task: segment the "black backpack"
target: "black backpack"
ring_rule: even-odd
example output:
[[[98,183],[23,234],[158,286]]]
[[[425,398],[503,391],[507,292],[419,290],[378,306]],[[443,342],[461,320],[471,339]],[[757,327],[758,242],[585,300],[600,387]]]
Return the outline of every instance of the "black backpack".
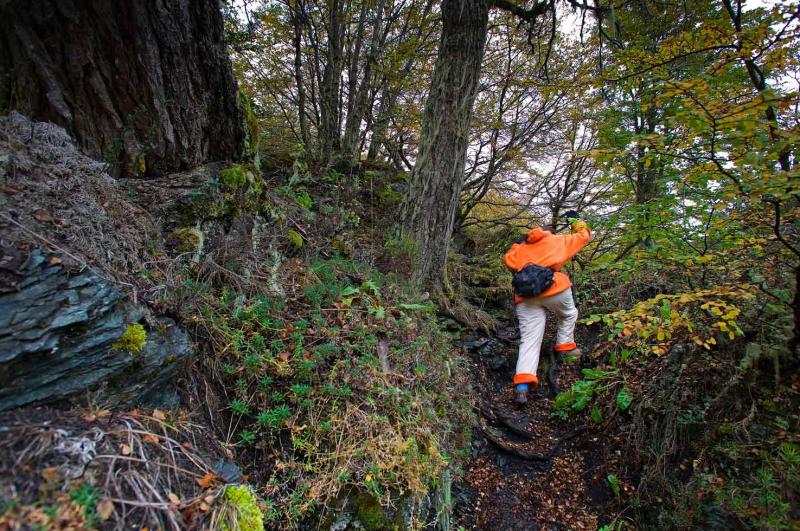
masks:
[[[512,283],[515,293],[520,296],[525,297],[534,297],[539,295],[551,287],[554,281],[554,275],[551,269],[534,264],[529,264],[513,274]]]

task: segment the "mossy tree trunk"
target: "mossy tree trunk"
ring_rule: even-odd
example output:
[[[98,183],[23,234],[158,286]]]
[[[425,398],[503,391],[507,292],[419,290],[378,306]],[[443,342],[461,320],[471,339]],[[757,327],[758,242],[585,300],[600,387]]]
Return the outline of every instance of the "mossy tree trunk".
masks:
[[[402,232],[414,239],[417,249],[414,279],[419,284],[434,289],[440,287],[443,280],[448,250],[461,193],[469,129],[486,41],[490,3],[486,0],[442,0],[443,25],[439,51],[430,90],[425,106],[417,160],[410,180],[409,189],[402,207]]]
[[[130,176],[158,175],[196,166],[206,161],[234,158],[242,152],[244,135],[237,97],[237,86],[224,44],[223,21],[217,0],[172,0],[166,3],[154,0],[11,0],[0,3],[0,101],[4,110],[15,109],[37,120],[51,121],[68,128],[88,155],[111,162],[115,173]]]

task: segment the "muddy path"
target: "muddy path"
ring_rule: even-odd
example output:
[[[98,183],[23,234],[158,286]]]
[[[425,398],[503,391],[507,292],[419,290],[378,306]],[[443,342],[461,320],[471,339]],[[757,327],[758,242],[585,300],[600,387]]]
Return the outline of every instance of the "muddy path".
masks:
[[[480,411],[478,424],[473,429],[471,464],[453,487],[455,524],[466,529],[507,530],[538,530],[597,529],[607,521],[601,508],[609,502],[608,487],[605,483],[606,468],[602,463],[597,437],[576,421],[563,420],[552,414],[555,387],[542,378],[542,385],[533,391],[528,404],[520,408],[513,401],[512,379],[516,360],[518,335],[514,321],[503,324],[494,337],[464,336],[464,348],[470,353],[473,378],[473,392],[479,397]],[[549,372],[560,389],[567,389],[581,376],[582,360],[555,360],[555,369]],[[546,359],[552,346],[552,333],[547,333],[541,353]],[[549,360],[545,359],[540,365],[540,377],[548,372]],[[553,319],[548,319],[548,329],[552,328]]]

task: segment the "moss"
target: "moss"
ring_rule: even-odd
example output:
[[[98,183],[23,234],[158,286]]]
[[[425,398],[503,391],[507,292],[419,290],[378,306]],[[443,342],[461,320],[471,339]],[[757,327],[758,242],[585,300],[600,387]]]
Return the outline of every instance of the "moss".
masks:
[[[301,236],[298,232],[293,229],[289,229],[287,233],[287,238],[295,247],[299,249],[303,247],[303,241]]]
[[[360,522],[367,531],[378,531],[382,530],[393,529],[392,525],[385,513],[377,498],[367,493],[361,493],[354,499],[353,504],[356,516]]]
[[[233,510],[231,514],[231,519],[225,519],[220,522],[219,528],[223,531],[231,531],[235,530],[248,531],[264,531],[264,518],[253,493],[247,486],[241,485],[231,485],[226,488],[225,493],[225,501],[230,505]]]
[[[198,262],[202,253],[205,240],[204,234],[196,228],[190,227],[185,227],[174,230],[167,238],[175,243],[175,251],[179,253],[193,253],[193,261]]]
[[[244,186],[248,180],[248,176],[246,170],[241,166],[235,166],[219,171],[220,181],[229,188],[238,189]]]
[[[112,344],[112,350],[125,351],[133,353],[141,351],[147,339],[147,334],[143,326],[138,323],[129,323],[123,335]]]

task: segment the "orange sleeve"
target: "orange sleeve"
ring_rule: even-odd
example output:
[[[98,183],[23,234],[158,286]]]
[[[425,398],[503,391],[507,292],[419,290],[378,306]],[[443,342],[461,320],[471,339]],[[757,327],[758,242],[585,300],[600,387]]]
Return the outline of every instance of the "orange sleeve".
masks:
[[[564,247],[564,251],[566,255],[566,260],[570,259],[578,253],[591,239],[591,231],[587,228],[585,228],[573,234],[562,235]]]
[[[503,256],[503,261],[507,268],[513,272],[519,271],[524,264],[521,263],[521,258],[518,252],[523,244],[514,243],[511,247],[509,251]]]

